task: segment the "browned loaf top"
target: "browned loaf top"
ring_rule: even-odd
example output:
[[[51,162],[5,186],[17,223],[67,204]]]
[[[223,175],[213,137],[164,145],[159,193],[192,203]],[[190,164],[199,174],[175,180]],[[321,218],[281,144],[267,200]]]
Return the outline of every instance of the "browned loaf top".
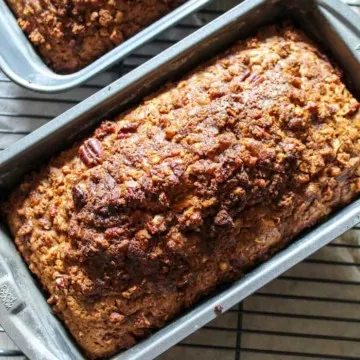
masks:
[[[15,14],[22,29],[28,36],[31,42],[35,45],[43,59],[53,70],[59,73],[72,73],[84,67],[125,40],[170,11],[185,0],[6,0]]]
[[[89,357],[102,357],[132,346],[152,329],[160,327],[186,307],[190,306],[220,283],[240,278],[248,268],[266,259],[304,229],[317,223],[337,207],[350,202],[360,189],[359,172],[359,104],[343,84],[340,71],[332,65],[324,54],[299,31],[287,25],[267,27],[256,36],[243,41],[175,83],[169,84],[134,108],[120,115],[113,121],[106,121],[89,137],[53,159],[38,172],[29,176],[12,195],[8,207],[8,220],[17,245],[30,267],[50,294],[49,302]]]

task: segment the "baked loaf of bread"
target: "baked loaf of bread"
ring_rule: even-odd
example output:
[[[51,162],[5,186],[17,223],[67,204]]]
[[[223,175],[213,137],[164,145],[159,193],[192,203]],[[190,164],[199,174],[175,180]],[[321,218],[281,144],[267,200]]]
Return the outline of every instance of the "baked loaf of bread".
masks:
[[[125,40],[170,11],[185,0],[40,0],[6,0],[16,16],[21,29],[28,35],[31,42],[35,45],[43,59],[56,73],[72,73],[84,67]]]
[[[249,268],[267,259],[303,230],[319,222],[336,208],[350,202],[360,190],[359,172],[360,132],[359,104],[342,83],[341,73],[307,37],[290,25],[267,27],[254,37],[238,43],[226,52],[197,69],[178,82],[169,84],[134,108],[110,121],[104,121],[92,135],[54,158],[39,171],[29,176],[12,194],[7,205],[7,219],[19,250],[50,295],[49,302],[90,358],[103,357],[132,346],[142,337],[161,326],[220,284],[240,278]]]

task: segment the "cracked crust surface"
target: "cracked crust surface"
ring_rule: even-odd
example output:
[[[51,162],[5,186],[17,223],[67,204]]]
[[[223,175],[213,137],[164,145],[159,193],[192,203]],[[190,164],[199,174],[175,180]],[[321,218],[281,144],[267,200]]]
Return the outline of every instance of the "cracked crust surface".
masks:
[[[6,0],[17,18],[19,25],[39,52],[44,61],[57,73],[72,73],[84,67],[92,62],[164,15],[186,0]]]
[[[90,358],[104,357],[131,346],[222,283],[240,278],[247,269],[267,259],[303,230],[319,222],[335,209],[350,202],[359,192],[360,117],[359,104],[342,82],[342,74],[304,34],[288,25],[266,27],[255,36],[239,42],[227,51],[176,82],[169,84],[134,108],[110,121],[106,121],[90,136],[53,159],[39,171],[30,175],[11,196],[7,207],[9,224],[19,250],[50,295],[49,302]]]

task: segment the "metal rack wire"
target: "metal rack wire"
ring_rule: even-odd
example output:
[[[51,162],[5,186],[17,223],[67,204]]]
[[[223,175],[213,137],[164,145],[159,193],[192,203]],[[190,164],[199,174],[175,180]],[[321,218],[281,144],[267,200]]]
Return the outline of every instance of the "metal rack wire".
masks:
[[[281,358],[285,360],[306,359],[360,359],[360,227],[355,227],[344,236],[330,244],[254,294],[161,356],[160,360],[194,359],[211,360],[217,359],[228,360],[273,360]],[[0,150],[27,134],[125,73],[131,70],[174,43],[174,39],[178,40],[190,34],[198,28],[220,15],[224,10],[241,1],[237,0],[217,1],[199,13],[184,20],[175,28],[168,31],[150,44],[145,46],[106,73],[100,75],[79,88],[63,94],[51,95],[43,95],[24,90],[13,83],[0,72]],[[0,326],[0,356],[1,360],[24,359],[23,355],[6,336],[4,331]],[[346,0],[354,9],[360,13],[360,0]]]

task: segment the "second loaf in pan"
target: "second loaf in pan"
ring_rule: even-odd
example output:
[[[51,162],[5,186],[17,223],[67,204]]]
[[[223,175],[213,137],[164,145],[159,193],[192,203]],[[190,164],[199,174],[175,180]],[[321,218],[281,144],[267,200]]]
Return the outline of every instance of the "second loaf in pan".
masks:
[[[267,259],[303,230],[317,223],[338,207],[350,202],[359,192],[360,119],[357,101],[344,86],[341,73],[307,37],[291,26],[270,26],[256,36],[240,42],[226,52],[197,69],[177,83],[168,85],[136,107],[120,115],[113,121],[106,121],[89,137],[54,158],[39,171],[28,176],[11,196],[7,208],[7,219],[18,248],[49,294],[49,302],[89,357],[104,357],[131,346],[153,329],[158,328],[222,283],[240,278],[247,269]]]
[[[39,52],[44,62],[56,72],[61,74],[72,73],[81,69],[157,20],[185,1],[186,0],[6,0],[16,17],[19,25]]]

